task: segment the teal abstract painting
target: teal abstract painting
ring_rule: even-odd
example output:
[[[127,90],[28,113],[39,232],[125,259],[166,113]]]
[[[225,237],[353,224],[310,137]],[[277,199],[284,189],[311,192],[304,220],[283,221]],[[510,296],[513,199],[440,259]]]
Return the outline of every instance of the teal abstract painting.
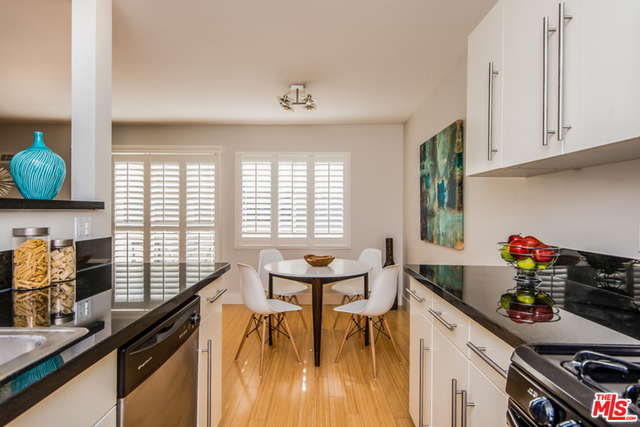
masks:
[[[460,250],[463,248],[463,120],[458,120],[424,143],[420,147],[420,226],[421,240]]]

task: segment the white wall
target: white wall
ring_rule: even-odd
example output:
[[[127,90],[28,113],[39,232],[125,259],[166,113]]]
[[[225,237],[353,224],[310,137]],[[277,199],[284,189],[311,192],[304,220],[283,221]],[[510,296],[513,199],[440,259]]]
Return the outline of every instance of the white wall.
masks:
[[[497,242],[504,241],[509,234],[518,233],[531,234],[550,244],[629,257],[639,258],[640,182],[640,160],[526,178],[501,178],[465,177],[463,183],[464,201],[464,249],[459,251],[421,241],[419,226],[419,145],[457,119],[466,119],[466,60],[462,60],[404,125],[404,263],[483,264],[501,265]]]
[[[235,187],[235,151],[300,152],[351,152],[351,250],[321,250],[322,254],[329,253],[338,257],[356,259],[364,248],[373,247],[381,249],[384,255],[385,238],[394,238],[394,260],[399,263],[402,258],[402,125],[302,126],[152,126],[118,125],[113,127],[113,145],[217,145],[223,147],[222,168],[221,220],[222,224],[219,260],[232,263],[232,270],[223,276],[228,291],[224,303],[240,303],[239,286],[236,263],[246,263],[257,267],[259,250],[234,249]],[[306,250],[282,250],[285,259],[297,257],[301,259]],[[310,298],[301,298],[301,303],[307,303]],[[328,294],[326,302],[333,301]],[[328,285],[325,292],[331,291]]]

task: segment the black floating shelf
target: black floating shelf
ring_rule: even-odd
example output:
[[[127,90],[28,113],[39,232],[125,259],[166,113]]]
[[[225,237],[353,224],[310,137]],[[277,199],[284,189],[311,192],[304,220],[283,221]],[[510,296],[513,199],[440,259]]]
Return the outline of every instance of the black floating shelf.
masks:
[[[104,201],[85,201],[63,200],[40,200],[26,199],[4,198],[0,198],[0,210],[104,210],[105,206]]]

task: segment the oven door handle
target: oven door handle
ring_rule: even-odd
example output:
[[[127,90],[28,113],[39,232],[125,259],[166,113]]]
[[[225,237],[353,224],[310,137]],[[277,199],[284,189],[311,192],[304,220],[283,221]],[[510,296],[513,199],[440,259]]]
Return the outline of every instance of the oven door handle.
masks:
[[[509,401],[509,405],[506,413],[507,423],[510,427],[529,427],[537,425],[532,422],[528,422],[524,415],[520,413],[520,411],[516,408],[515,408],[513,403]]]

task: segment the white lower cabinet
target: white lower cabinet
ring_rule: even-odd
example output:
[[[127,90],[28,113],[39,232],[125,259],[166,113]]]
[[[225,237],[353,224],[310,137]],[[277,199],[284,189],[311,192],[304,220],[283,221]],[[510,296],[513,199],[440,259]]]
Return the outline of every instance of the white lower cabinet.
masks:
[[[439,320],[432,316],[427,316],[415,306],[425,302],[418,302],[411,296],[409,305],[410,315],[410,390],[409,409],[414,425],[421,427],[481,427],[491,425],[504,425],[506,421],[507,397],[504,391],[504,378],[488,364],[488,360],[494,361],[497,367],[508,367],[508,360],[514,349],[474,322],[461,312],[452,306],[448,308],[448,318],[455,318],[458,324],[471,326],[456,332],[457,326],[451,331],[440,326]],[[466,346],[460,349],[460,341],[471,342],[472,338],[486,357],[482,358],[478,356]],[[421,296],[426,292],[430,292],[421,285]],[[432,295],[431,301],[439,301],[438,297]],[[421,358],[423,362],[421,375],[420,362]],[[420,422],[420,412],[422,412],[422,426]]]
[[[115,413],[116,397],[116,352],[114,351],[77,376],[7,425],[9,427],[57,426],[64,427],[84,427],[97,425],[101,427],[116,427]]]
[[[221,390],[222,368],[222,295],[225,291],[222,287],[222,279],[218,279],[199,292],[201,299],[201,321],[199,329],[199,354],[198,377],[198,427],[216,427],[221,419]]]

